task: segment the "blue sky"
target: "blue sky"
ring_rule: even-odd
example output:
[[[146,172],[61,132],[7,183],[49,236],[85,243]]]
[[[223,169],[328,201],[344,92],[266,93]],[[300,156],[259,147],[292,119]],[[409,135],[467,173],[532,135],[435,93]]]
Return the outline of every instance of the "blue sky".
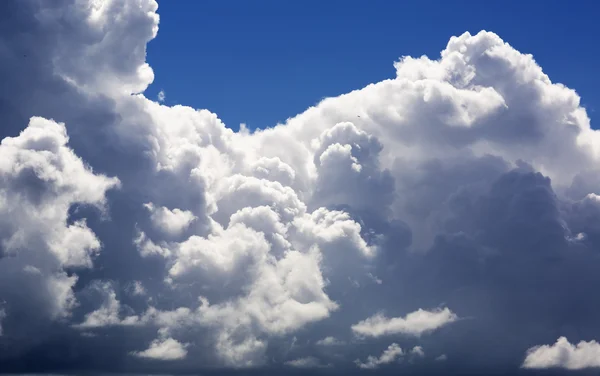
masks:
[[[429,1],[339,0],[276,1],[272,0],[248,1],[235,0],[177,1],[159,1],[160,27],[158,38],[148,44],[148,60],[157,75],[154,82],[147,91],[148,97],[155,97],[159,90],[165,90],[167,104],[184,104],[213,111],[230,127],[235,128],[243,121],[251,128],[262,128],[274,125],[300,112],[327,96],[335,96],[393,76],[393,62],[403,55],[438,57],[450,37],[467,31],[475,33],[483,29],[495,32],[519,51],[532,54],[552,80],[563,83],[580,94],[594,125],[594,110],[600,106],[600,96],[596,89],[600,84],[600,75],[589,73],[597,70],[600,54],[596,48],[600,27],[596,20],[600,4],[594,1],[569,3],[562,1]]]

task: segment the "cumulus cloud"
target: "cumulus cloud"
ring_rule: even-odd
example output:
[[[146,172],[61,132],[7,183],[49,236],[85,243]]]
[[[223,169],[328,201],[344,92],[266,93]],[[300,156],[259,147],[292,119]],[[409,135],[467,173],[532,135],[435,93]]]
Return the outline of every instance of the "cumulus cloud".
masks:
[[[149,348],[143,351],[131,353],[136,357],[159,360],[179,360],[185,358],[187,354],[186,345],[180,343],[172,338],[168,338],[160,340],[156,340],[151,343]]]
[[[425,356],[425,353],[422,347],[420,346],[416,346],[412,348],[410,352],[413,356],[417,357],[422,358]]]
[[[447,308],[437,310],[427,311],[422,309],[409,313],[404,317],[388,318],[380,313],[370,317],[352,326],[353,332],[359,336],[372,337],[378,337],[386,335],[401,334],[416,336],[435,330],[455,321],[459,318]]]
[[[358,358],[355,363],[359,368],[366,369],[376,369],[383,365],[389,364],[398,360],[398,359],[405,354],[398,344],[394,343],[388,346],[379,357],[377,357],[370,355],[365,362],[361,362]]]
[[[552,345],[543,345],[530,348],[527,352],[526,357],[522,365],[523,368],[539,369],[550,368],[563,368],[571,370],[576,370],[588,368],[600,368],[600,344],[595,341],[581,341],[576,345],[570,343],[566,337],[561,337]]]
[[[86,205],[104,212],[106,203],[105,192],[119,187],[119,180],[94,173],[67,145],[69,139],[63,124],[37,117],[32,117],[28,126],[17,137],[5,137],[0,145],[0,296],[5,301],[6,319],[11,324],[4,327],[4,331],[18,336],[37,330],[46,322],[68,318],[77,303],[73,288],[79,277],[68,270],[91,268],[101,248],[101,242],[88,226],[85,217],[69,221],[69,211],[75,205]],[[24,310],[33,322],[26,322],[16,319],[13,315]]]
[[[600,305],[589,298],[589,287],[600,282],[595,251],[600,243],[599,137],[574,91],[551,81],[531,55],[520,53],[491,31],[452,37],[437,59],[404,57],[395,63],[396,76],[321,102],[271,129],[232,131],[212,112],[148,99],[143,93],[155,76],[146,61],[146,44],[157,35],[159,20],[156,1],[10,0],[0,3],[3,47],[0,51],[0,211],[0,290],[2,325],[0,368],[11,371],[18,364],[60,365],[61,369],[120,372],[119,364],[144,373],[146,359],[170,360],[179,367],[218,367],[343,365],[358,357],[361,369],[397,364],[404,346],[413,357],[428,352],[448,354],[453,367],[480,367],[480,373],[499,365],[519,365],[529,345],[583,330],[600,339]],[[524,365],[581,365],[595,345],[594,341],[574,346],[562,341],[530,350]],[[382,336],[400,335],[379,357]],[[389,317],[376,312],[411,312],[402,317]],[[422,310],[443,304],[453,309]],[[428,332],[419,345],[409,342]],[[350,333],[362,338],[342,342]],[[28,354],[43,354],[33,363]]]

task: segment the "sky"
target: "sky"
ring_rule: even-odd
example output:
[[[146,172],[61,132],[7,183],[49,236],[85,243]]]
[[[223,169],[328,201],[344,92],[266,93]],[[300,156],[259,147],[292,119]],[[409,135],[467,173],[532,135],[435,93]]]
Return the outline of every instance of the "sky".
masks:
[[[593,1],[568,2],[551,0],[542,3],[533,1],[411,1],[393,2],[381,0],[367,1],[354,0],[308,1],[297,2],[265,0],[250,2],[232,0],[218,1],[181,1],[159,1],[161,19],[160,36],[148,44],[148,61],[159,74],[146,93],[153,98],[163,89],[166,94],[166,103],[182,103],[198,108],[206,108],[217,113],[227,126],[237,129],[242,122],[251,128],[263,128],[273,126],[317,103],[325,97],[336,96],[394,76],[393,62],[404,55],[437,57],[450,36],[489,30],[498,34],[518,50],[532,54],[552,80],[576,89],[586,107],[591,111],[600,106],[600,98],[596,89],[600,83],[598,75],[586,75],[598,66],[600,57],[595,46],[600,29],[596,19],[600,5]]]
[[[471,2],[408,4],[328,2],[318,7],[291,2],[251,3],[161,2],[150,0],[6,0],[0,2],[0,212],[0,374],[303,375],[594,375],[600,367],[600,303],[594,288],[600,284],[600,133],[594,126],[597,79],[593,3],[505,5]]]

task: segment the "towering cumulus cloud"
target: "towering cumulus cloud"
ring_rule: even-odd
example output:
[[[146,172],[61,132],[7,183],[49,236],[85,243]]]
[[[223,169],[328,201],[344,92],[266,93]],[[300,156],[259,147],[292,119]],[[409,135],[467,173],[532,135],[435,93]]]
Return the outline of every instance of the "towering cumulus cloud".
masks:
[[[145,60],[146,44],[157,35],[159,19],[155,0],[8,0],[0,2],[0,249],[0,370],[8,372],[136,372],[171,373],[253,367],[280,373],[295,368],[344,372],[368,369],[454,372],[519,371],[555,367],[574,369],[597,367],[600,304],[591,291],[600,281],[598,249],[600,245],[600,134],[593,129],[575,91],[550,81],[530,55],[521,54],[490,31],[452,37],[438,59],[404,57],[395,63],[396,77],[329,99],[270,129],[231,131],[213,112],[169,105],[142,94],[155,75]]]

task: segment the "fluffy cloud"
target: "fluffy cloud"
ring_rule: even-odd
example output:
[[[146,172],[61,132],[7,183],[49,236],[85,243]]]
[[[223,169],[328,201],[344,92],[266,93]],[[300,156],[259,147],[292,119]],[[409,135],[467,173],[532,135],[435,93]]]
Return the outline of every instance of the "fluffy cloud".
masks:
[[[93,267],[93,260],[100,251],[101,242],[87,225],[85,217],[75,218],[69,212],[74,208],[88,206],[104,212],[106,203],[105,195],[107,191],[119,186],[118,179],[95,174],[67,145],[68,139],[64,125],[34,116],[26,128],[16,137],[5,137],[0,145],[0,297],[4,301],[3,313],[6,323],[3,330],[9,335],[19,337],[38,330],[49,321],[67,319],[77,303],[73,290],[78,277],[69,270],[80,270]],[[29,317],[31,321],[23,321],[19,319],[20,314]]]
[[[378,337],[386,335],[401,334],[419,336],[425,333],[435,330],[444,326],[457,320],[459,318],[454,313],[447,308],[432,311],[428,311],[420,309],[414,312],[409,313],[404,317],[388,318],[380,313],[370,317],[352,326],[353,332],[359,336],[372,337]]]
[[[535,369],[554,368],[563,368],[571,370],[576,370],[588,368],[600,368],[600,344],[595,341],[581,341],[576,345],[570,343],[566,337],[560,337],[555,344],[538,346],[529,349],[523,363],[522,367]]]
[[[402,349],[397,343],[393,343],[387,347],[379,357],[377,357],[370,355],[364,363],[359,360],[354,361],[358,367],[364,369],[375,369],[382,365],[388,364],[394,362],[399,358],[405,354]]]
[[[490,31],[452,37],[438,59],[405,57],[395,63],[396,77],[326,100],[269,129],[232,131],[212,112],[147,99],[143,92],[155,76],[145,60],[146,43],[156,36],[159,20],[156,1],[7,1],[0,4],[1,37],[0,144],[0,289],[2,334],[0,368],[27,373],[14,364],[45,364],[63,369],[120,372],[118,364],[143,373],[149,359],[170,361],[156,363],[156,372],[215,367],[352,365],[351,358],[363,369],[386,365],[419,366],[397,362],[406,347],[414,357],[424,352],[448,355],[447,367],[476,368],[479,374],[497,366],[520,366],[523,352],[533,344],[583,330],[600,339],[600,305],[589,298],[589,287],[599,283],[597,249],[600,239],[598,168],[600,140],[575,92],[550,80],[529,54],[521,54]],[[556,345],[531,349],[524,364],[579,367],[594,348],[594,341],[574,347],[561,339]],[[385,337],[399,335],[379,357]],[[382,312],[412,312],[403,317],[385,317]],[[428,311],[419,308],[442,304],[450,308]]]
[[[162,340],[157,339],[151,343],[149,348],[143,351],[133,353],[136,357],[160,360],[177,360],[185,358],[187,354],[186,346],[171,338],[167,338]]]

